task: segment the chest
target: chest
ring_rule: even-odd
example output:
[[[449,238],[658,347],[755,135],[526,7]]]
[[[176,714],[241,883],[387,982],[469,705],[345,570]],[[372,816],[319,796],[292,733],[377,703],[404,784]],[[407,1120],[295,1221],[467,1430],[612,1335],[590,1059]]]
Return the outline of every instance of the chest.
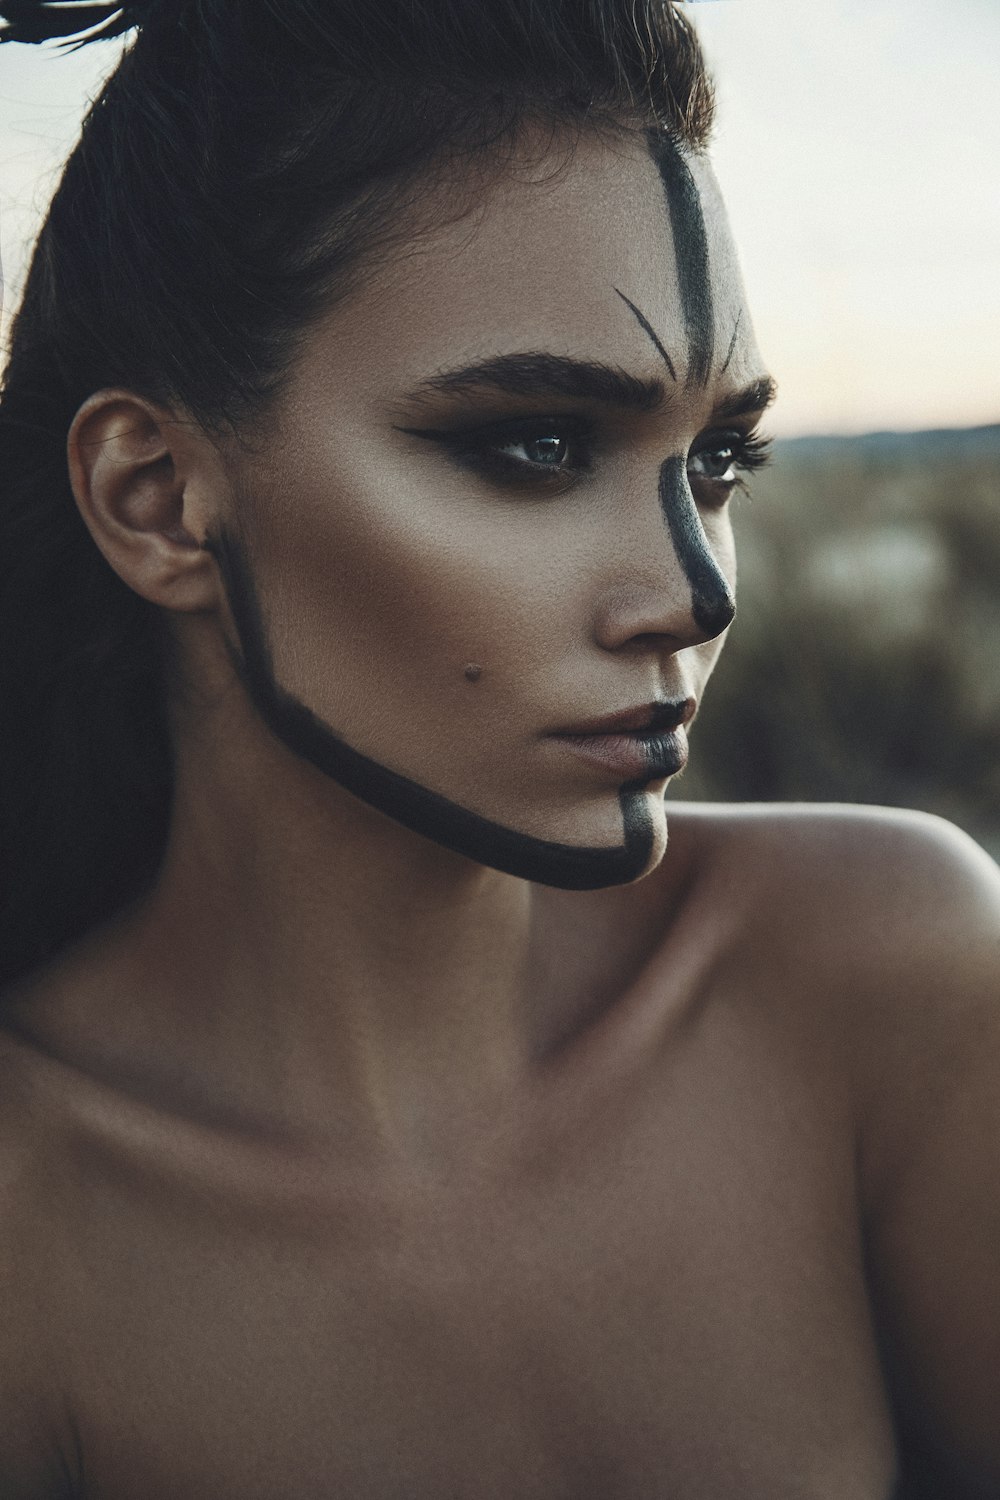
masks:
[[[357,1191],[317,1203],[288,1197],[281,1213],[242,1200],[221,1213],[189,1200],[169,1214],[123,1215],[110,1190],[94,1199],[91,1228],[77,1244],[77,1322],[67,1331],[89,1486],[101,1498],[279,1500],[486,1497],[717,1500],[882,1500],[891,1478],[891,1441],[870,1333],[847,1156],[813,1121],[793,1132],[781,1111],[691,1108],[656,1117],[623,1099],[616,1119],[605,1113],[513,1176],[486,1173],[391,1194]]]

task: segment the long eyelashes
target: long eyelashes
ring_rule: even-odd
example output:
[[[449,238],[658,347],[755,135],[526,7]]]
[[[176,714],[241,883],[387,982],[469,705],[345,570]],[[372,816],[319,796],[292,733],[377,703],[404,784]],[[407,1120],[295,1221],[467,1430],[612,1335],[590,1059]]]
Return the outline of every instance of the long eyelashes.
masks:
[[[747,472],[759,471],[773,461],[774,439],[756,430],[748,434],[740,434],[733,451],[733,464],[735,468]]]
[[[596,442],[596,423],[584,417],[561,416],[557,418],[516,419],[475,429],[416,431],[414,435],[430,438],[444,447],[456,464],[491,479],[514,486],[523,485],[566,487],[574,478],[591,470]]]
[[[758,470],[766,466],[773,460],[774,439],[759,433],[752,433],[746,437],[743,443],[739,466],[748,470]]]
[[[440,445],[457,465],[506,487],[564,490],[593,469],[600,448],[597,424],[586,417],[564,416],[521,418],[474,428],[401,430]],[[738,487],[746,488],[740,476],[764,468],[772,456],[773,441],[755,430],[727,429],[706,432],[693,445],[687,461],[692,482],[712,488],[723,500]]]
[[[731,488],[739,490],[748,497],[752,491],[746,477],[767,467],[773,459],[774,441],[771,437],[756,431],[743,437],[738,453],[734,460],[734,467],[739,472]]]

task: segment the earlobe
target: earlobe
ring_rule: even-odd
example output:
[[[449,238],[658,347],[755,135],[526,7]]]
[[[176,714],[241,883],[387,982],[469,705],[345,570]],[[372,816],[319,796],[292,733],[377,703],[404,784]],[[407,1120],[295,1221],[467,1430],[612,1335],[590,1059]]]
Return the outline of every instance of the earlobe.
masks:
[[[221,603],[218,576],[211,557],[201,547],[210,520],[206,506],[213,492],[218,464],[217,456],[202,434],[195,434],[190,423],[182,423],[167,409],[125,390],[103,390],[92,395],[78,410],[68,434],[67,453],[70,481],[82,518],[109,564],[134,591],[161,607],[184,612],[210,611]]]

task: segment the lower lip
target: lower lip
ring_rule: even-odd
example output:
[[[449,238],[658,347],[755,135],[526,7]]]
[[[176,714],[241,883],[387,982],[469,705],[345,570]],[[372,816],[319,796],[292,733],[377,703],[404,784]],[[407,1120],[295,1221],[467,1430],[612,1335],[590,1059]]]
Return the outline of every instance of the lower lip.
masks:
[[[688,750],[685,730],[681,726],[673,731],[645,737],[625,733],[581,736],[555,734],[554,739],[588,761],[624,779],[645,782],[667,778],[680,772],[687,762]]]

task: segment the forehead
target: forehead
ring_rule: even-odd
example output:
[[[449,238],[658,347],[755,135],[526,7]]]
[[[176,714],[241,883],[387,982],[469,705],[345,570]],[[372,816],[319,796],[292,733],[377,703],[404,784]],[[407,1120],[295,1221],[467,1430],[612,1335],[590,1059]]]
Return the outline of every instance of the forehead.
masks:
[[[610,139],[588,134],[573,142],[527,143],[510,166],[482,182],[470,208],[468,183],[436,187],[421,206],[420,217],[432,228],[417,228],[409,242],[397,244],[351,297],[332,311],[326,347],[336,362],[347,361],[360,391],[367,372],[388,390],[433,370],[507,351],[542,350],[663,369],[616,290],[638,306],[683,368],[686,362],[690,307],[677,257],[686,253],[680,234],[675,239],[668,188],[641,135]],[[739,364],[754,356],[749,318],[743,317],[744,293],[724,207],[711,169],[703,158],[686,157],[698,213],[703,217],[714,344],[725,351],[738,320],[743,328]]]

